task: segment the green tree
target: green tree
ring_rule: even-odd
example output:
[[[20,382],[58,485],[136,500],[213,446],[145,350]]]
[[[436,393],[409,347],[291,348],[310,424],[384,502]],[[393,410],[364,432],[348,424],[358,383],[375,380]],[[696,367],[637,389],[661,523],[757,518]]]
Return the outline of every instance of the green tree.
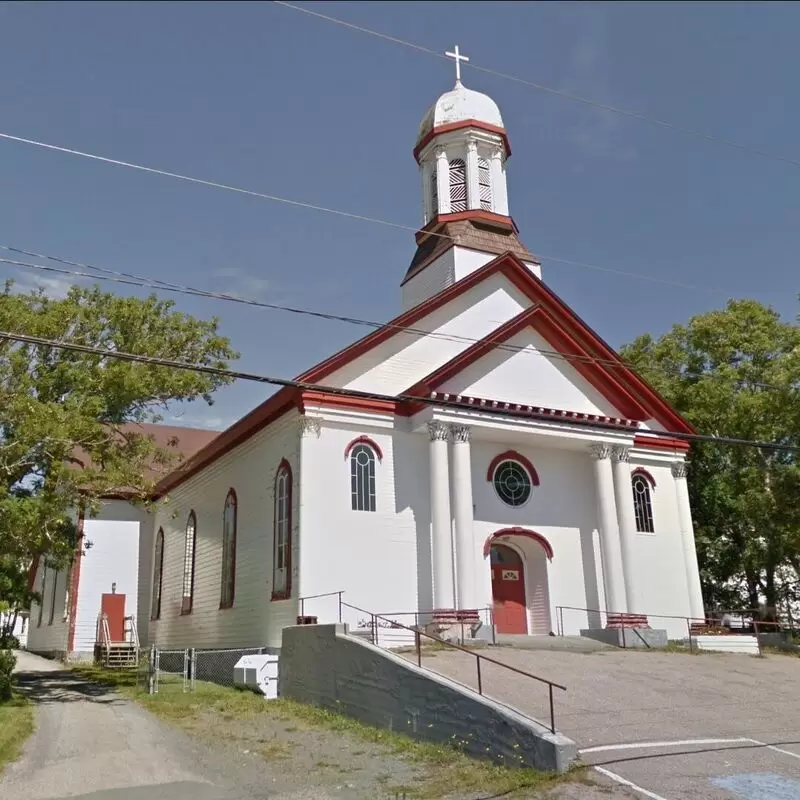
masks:
[[[730,301],[724,309],[695,316],[657,340],[644,334],[622,350],[622,355],[702,433],[800,446],[800,328],[782,320],[775,311],[753,300]],[[729,607],[758,607],[762,594],[768,606],[778,606],[794,588],[787,580],[793,571],[800,574],[800,470],[797,452],[697,442],[691,448],[690,488],[705,601]]]
[[[174,451],[160,447],[129,423],[160,421],[159,415],[174,401],[204,401],[210,404],[213,391],[229,381],[223,377],[117,360],[108,357],[17,343],[0,339],[0,593],[19,594],[18,570],[44,552],[53,561],[67,562],[75,546],[74,511],[81,506],[91,515],[101,494],[123,488],[144,502],[155,480],[175,464]],[[95,347],[222,368],[237,355],[217,330],[219,320],[202,321],[175,310],[174,303],[156,298],[121,297],[93,288],[73,287],[64,299],[50,299],[41,292],[17,293],[9,282],[0,296],[0,330]]]

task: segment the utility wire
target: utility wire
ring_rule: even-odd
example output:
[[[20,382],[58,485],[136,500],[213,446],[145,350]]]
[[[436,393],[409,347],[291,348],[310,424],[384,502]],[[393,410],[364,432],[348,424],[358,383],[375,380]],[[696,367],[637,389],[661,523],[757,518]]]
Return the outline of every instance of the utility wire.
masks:
[[[7,133],[0,132],[0,139],[26,144],[45,149],[86,158],[116,166],[120,166],[212,188],[220,189],[260,199],[286,204],[292,206],[331,214],[358,221],[376,224],[417,234],[420,228],[403,224],[292,199],[161,169],[103,156],[18,136]],[[549,255],[538,255],[537,259],[544,259],[554,262],[615,275],[696,291],[720,293],[717,289],[676,281],[670,279],[617,269]],[[459,243],[457,238],[444,233],[429,231],[426,235]]]
[[[491,333],[484,339],[444,333],[391,323],[386,323],[243,298],[235,295],[204,290],[138,275],[134,273],[122,272],[23,249],[0,243],[1,250],[49,260],[102,273],[100,275],[78,270],[61,268],[0,257],[0,263],[73,277],[101,280],[123,284],[230,302],[327,320],[369,327],[374,329],[385,328],[421,337],[427,337],[471,345],[491,339]],[[534,351],[524,346],[499,342],[494,344],[495,349],[514,353],[521,352],[572,362],[596,364],[616,369],[627,369],[636,371],[640,369],[625,361],[578,354],[567,354],[548,349],[538,348]],[[751,382],[753,387],[782,391],[781,387],[762,382]],[[649,367],[651,371],[660,372],[670,377],[677,377],[680,372],[670,372],[662,368]]]
[[[574,94],[494,69],[478,65],[471,60],[461,67],[471,69],[533,88],[541,92],[587,106],[614,113],[635,120],[687,135],[701,140],[718,144],[764,158],[800,168],[800,160],[772,153],[758,148],[644,114]],[[357,32],[362,33],[445,60],[450,60],[446,55],[414,42],[395,37],[290,3],[279,0],[273,0],[273,4],[303,13]]]
[[[306,382],[166,359],[85,345],[4,331],[0,331],[0,340],[87,354],[134,363],[142,363],[150,366],[191,371],[216,376],[317,392],[321,394],[391,402],[410,402],[464,410],[483,411],[505,417],[519,418],[520,413],[510,409],[482,407],[462,401],[409,395],[390,395]],[[741,446],[751,446],[774,451],[800,451],[800,447],[780,443],[679,432],[635,429],[639,432],[651,436],[682,440]],[[559,422],[574,426],[632,432],[630,428],[623,428],[612,422],[571,420],[563,417],[552,417]]]

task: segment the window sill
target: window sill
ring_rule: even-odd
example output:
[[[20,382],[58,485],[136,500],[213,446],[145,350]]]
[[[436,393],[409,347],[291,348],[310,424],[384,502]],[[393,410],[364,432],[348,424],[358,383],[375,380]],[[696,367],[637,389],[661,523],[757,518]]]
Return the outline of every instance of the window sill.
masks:
[[[655,531],[651,532],[645,531],[637,531],[636,534],[638,536],[648,536],[652,537],[657,535]]]
[[[234,605],[233,603],[226,604],[220,603],[219,608],[219,610],[229,610],[233,609]]]
[[[289,593],[285,592],[273,592],[271,596],[271,601],[289,600],[291,597]]]
[[[191,615],[192,611],[192,609],[181,609],[180,614],[180,616],[186,616]]]

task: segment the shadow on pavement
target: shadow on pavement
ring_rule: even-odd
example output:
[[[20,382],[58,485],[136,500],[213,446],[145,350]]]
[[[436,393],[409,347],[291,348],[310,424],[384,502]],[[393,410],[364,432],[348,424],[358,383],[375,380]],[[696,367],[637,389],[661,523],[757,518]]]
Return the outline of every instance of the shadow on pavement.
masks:
[[[16,679],[19,690],[35,703],[50,703],[91,702],[111,705],[125,702],[122,698],[114,694],[110,688],[87,680],[78,674],[69,670],[59,670],[44,672],[31,672],[21,671],[16,674]]]

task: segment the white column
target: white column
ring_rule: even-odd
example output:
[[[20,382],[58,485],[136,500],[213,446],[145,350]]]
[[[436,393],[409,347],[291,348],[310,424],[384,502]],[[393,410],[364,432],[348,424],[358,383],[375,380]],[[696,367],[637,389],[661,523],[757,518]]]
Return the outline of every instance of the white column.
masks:
[[[594,462],[594,466],[602,557],[607,612],[616,613],[623,613],[627,612],[619,534],[614,489],[613,473],[610,459],[611,447],[603,444],[592,444],[589,449]]]
[[[507,216],[509,212],[507,193],[506,178],[503,162],[504,153],[502,149],[498,147],[491,152],[490,167],[491,184],[493,201],[493,209],[495,213]]]
[[[618,525],[620,534],[622,562],[627,606],[627,611],[631,613],[646,613],[639,605],[640,601],[638,592],[635,559],[636,526],[629,460],[630,448],[623,446],[615,446],[612,451],[613,473]]]
[[[432,184],[433,164],[429,157],[422,164],[420,168],[423,196],[423,225],[427,224],[435,215],[435,211],[433,207]]]
[[[431,503],[433,588],[434,610],[454,610],[453,562],[448,453],[449,426],[439,421],[433,420],[426,423],[430,439],[430,481]]]
[[[467,144],[467,157],[465,163],[466,168],[467,194],[467,209],[481,209],[480,196],[478,159],[477,143],[475,139],[468,139]]]
[[[690,502],[686,477],[688,468],[687,462],[683,461],[672,462],[671,469],[675,484],[685,567],[689,597],[690,612],[693,618],[704,619],[705,615],[694,534]]]
[[[456,589],[457,608],[461,610],[472,610],[478,607],[475,584],[476,568],[476,558],[473,525],[473,502],[471,468],[471,428],[463,425],[451,425],[453,448],[452,452],[453,462],[453,494],[455,533]]]
[[[438,210],[437,208],[434,213],[443,214],[450,213],[451,209],[450,196],[449,164],[447,156],[446,148],[440,146],[435,149],[437,176]]]

